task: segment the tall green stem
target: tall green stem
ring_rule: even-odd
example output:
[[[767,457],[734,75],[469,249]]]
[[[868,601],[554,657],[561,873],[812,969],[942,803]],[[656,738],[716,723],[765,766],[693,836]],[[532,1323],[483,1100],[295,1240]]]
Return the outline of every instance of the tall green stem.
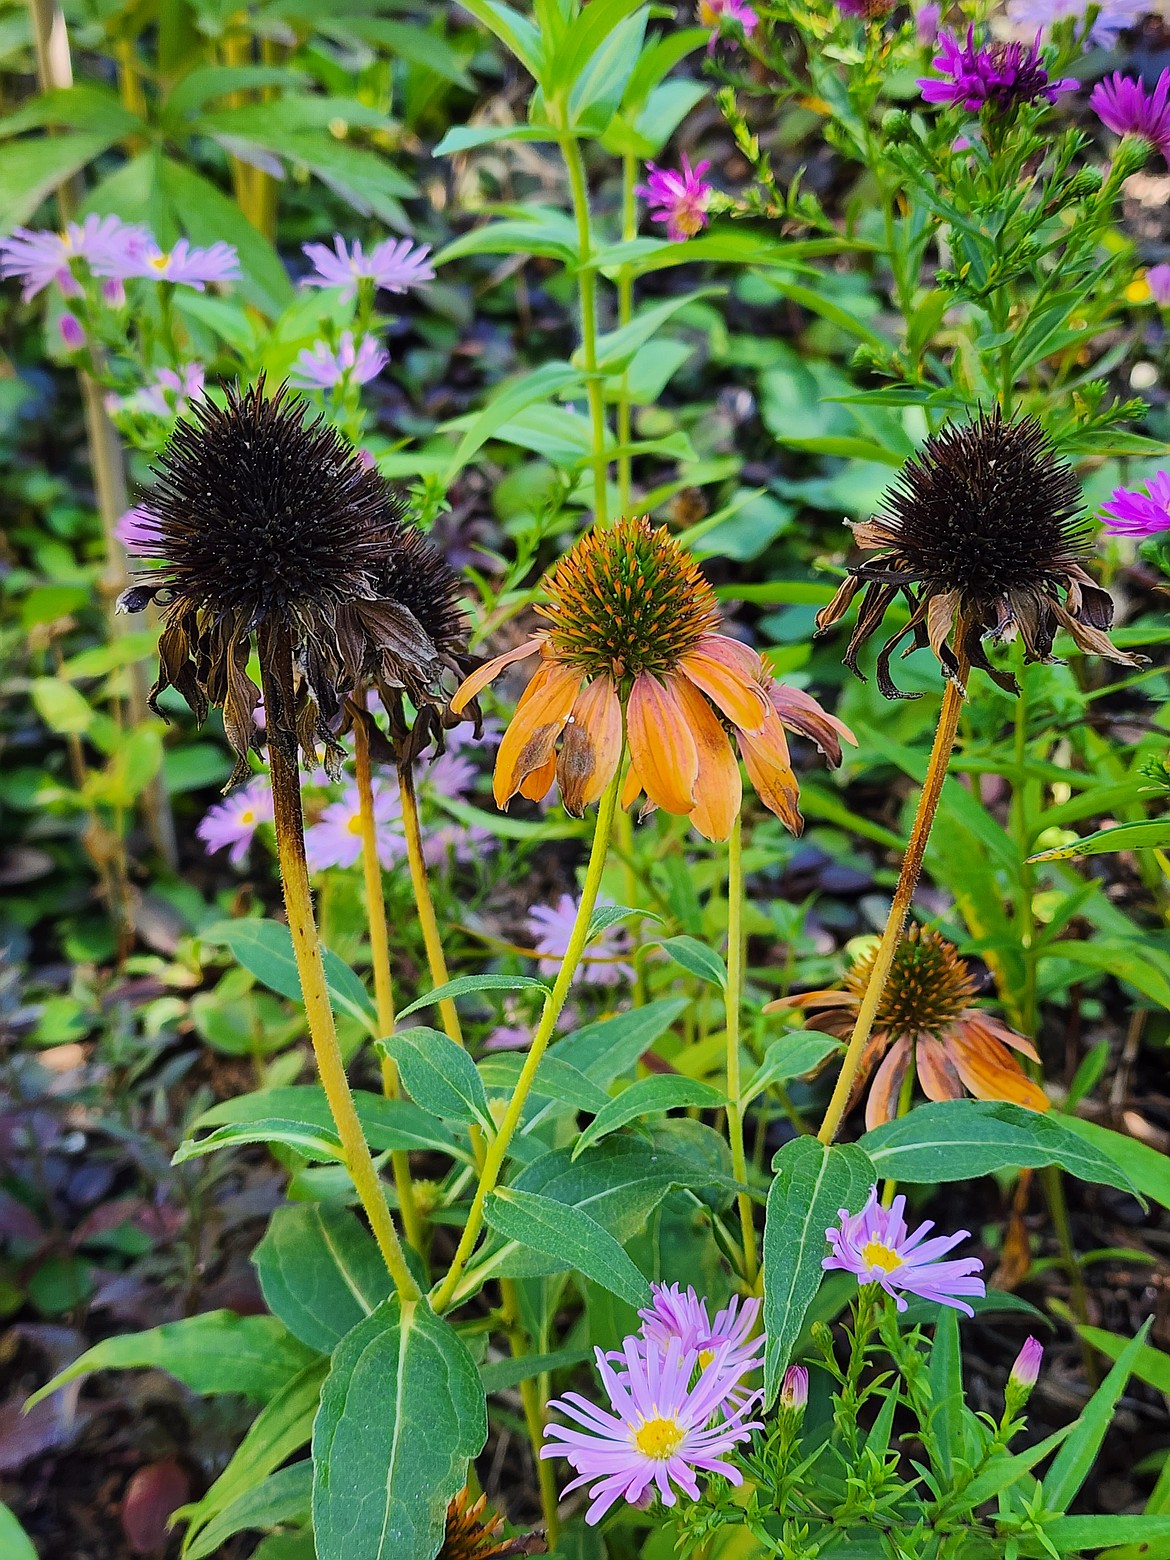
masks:
[[[602,526],[608,523],[607,490],[608,461],[607,456],[608,430],[606,422],[602,378],[598,371],[597,348],[597,273],[592,267],[592,238],[587,179],[578,141],[570,135],[564,135],[559,142],[567,169],[578,236],[578,284],[580,301],[582,351],[591,424],[591,458],[595,496],[595,522]]]
[[[631,406],[628,373],[622,375],[617,404],[618,478],[619,514],[629,514],[632,483],[632,457],[630,453],[632,434]],[[635,185],[637,162],[632,153],[625,152],[622,164],[622,241],[630,241],[636,236],[637,224]],[[633,299],[633,277],[631,268],[627,265],[620,269],[617,280],[619,325],[625,326],[632,319]]]
[[[586,944],[588,930],[599,891],[621,784],[620,763],[599,804],[598,816],[579,906],[558,976],[547,998],[529,1051],[498,1132],[489,1147],[469,1211],[467,1222],[447,1275],[431,1296],[437,1312],[448,1307],[482,1227],[485,1201],[498,1182],[508,1148],[517,1127],[541,1061],[552,1036]]]
[[[534,1460],[548,1545],[555,1552],[559,1537],[559,1522],[556,1483],[551,1463],[540,1455],[544,1441],[545,1415],[544,1398],[547,1394],[547,1384],[542,1392],[540,1381],[547,1382],[547,1377],[537,1378],[529,1375],[520,1384],[519,1389]],[[528,1342],[520,1322],[519,1304],[515,1281],[500,1278],[502,1309],[514,1358],[521,1358],[528,1353]]]
[[[742,814],[737,814],[729,842],[728,875],[728,939],[726,1009],[726,1055],[727,1115],[733,1171],[738,1182],[747,1185],[747,1168],[744,1144],[740,1065],[740,1019],[742,1006],[744,941],[743,929],[744,879],[742,853]],[[751,1198],[746,1192],[740,1192],[737,1198],[743,1245],[743,1276],[749,1287],[754,1286],[758,1269],[758,1256]]]

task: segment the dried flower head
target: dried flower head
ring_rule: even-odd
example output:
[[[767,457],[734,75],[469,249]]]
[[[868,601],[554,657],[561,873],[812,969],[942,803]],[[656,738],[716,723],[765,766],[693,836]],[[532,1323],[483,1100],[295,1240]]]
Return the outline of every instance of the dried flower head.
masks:
[[[458,579],[418,530],[406,522],[404,508],[378,473],[320,418],[306,422],[304,404],[282,389],[268,397],[262,379],[247,391],[229,390],[224,407],[202,398],[175,430],[155,470],[159,481],[137,508],[136,551],[164,563],[122,596],[119,607],[134,612],[156,599],[163,609],[159,678],[150,699],[174,685],[201,721],[212,704],[223,708],[226,733],[239,759],[235,779],[248,773],[244,758],[255,740],[258,690],[245,671],[253,634],[262,652],[278,638],[291,652],[297,675],[289,710],[268,709],[268,738],[316,763],[318,740],[334,770],[342,754],[335,736],[344,696],[367,683],[376,686],[388,708],[407,694],[428,728],[436,727],[448,700],[444,681],[462,673],[465,644],[457,600]]]
[[[977,987],[966,964],[943,934],[914,923],[898,946],[878,1007],[874,1025],[857,1073],[852,1098],[857,1099],[872,1073],[873,1080],[866,1106],[866,1123],[871,1129],[896,1115],[900,1092],[912,1065],[926,1097],[936,1101],[961,1098],[965,1091],[980,1099],[1006,1100],[1040,1112],[1049,1109],[1049,1099],[1011,1054],[1013,1050],[1039,1061],[1033,1045],[991,1014],[971,1006]],[[818,990],[770,1002],[764,1011],[798,1008],[813,1029],[847,1038],[870,981],[878,952],[876,943],[850,966],[843,990]]]
[[[465,1488],[450,1502],[447,1513],[444,1542],[435,1560],[507,1560],[511,1557],[529,1556],[546,1553],[546,1545],[543,1539],[535,1535],[511,1539],[499,1537],[503,1519],[488,1509],[486,1495],[472,1501],[469,1490]]]
[[[960,656],[984,670],[1007,692],[1019,691],[1014,677],[989,665],[982,643],[987,634],[1001,640],[1019,630],[1028,661],[1049,661],[1057,631],[1064,627],[1080,649],[1132,667],[1141,660],[1116,648],[1106,635],[1113,618],[1113,601],[1080,566],[1089,546],[1089,528],[1081,520],[1081,491],[1074,471],[1057,456],[1035,417],[1004,420],[998,408],[966,425],[946,424],[905,466],[887,493],[879,515],[851,527],[861,548],[880,550],[878,558],[853,566],[832,602],[817,615],[817,630],[822,633],[838,621],[859,592],[865,591],[844,663],[861,677],[856,658],[901,593],[911,608],[910,620],[883,645],[877,660],[878,685],[885,698],[910,698],[893,684],[888,667],[894,651],[910,636],[909,650],[930,646],[948,678],[957,677]]]
[[[695,563],[665,529],[655,529],[646,518],[630,518],[587,532],[545,578],[547,629],[476,671],[458,692],[452,706],[457,712],[507,665],[539,653],[540,665],[522,698],[499,749],[494,784],[497,805],[505,806],[516,792],[539,801],[557,780],[566,809],[575,816],[601,797],[621,758],[624,712],[632,765],[621,803],[628,805],[644,790],[650,805],[686,816],[707,839],[727,839],[741,802],[741,781],[727,733],[733,732],[760,799],[795,833],[801,826],[796,779],[789,758],[784,726],[812,735],[827,755],[840,757],[839,737],[852,735],[805,694],[795,697],[772,680],[755,651],[715,631],[721,622],[715,595]]]

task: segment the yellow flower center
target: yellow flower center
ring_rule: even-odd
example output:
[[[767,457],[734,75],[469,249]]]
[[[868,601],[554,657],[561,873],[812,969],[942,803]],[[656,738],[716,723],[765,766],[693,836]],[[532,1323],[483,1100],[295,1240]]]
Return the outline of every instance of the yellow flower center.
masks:
[[[878,1240],[870,1240],[860,1250],[861,1257],[869,1267],[889,1273],[902,1266],[902,1259],[898,1253]]]
[[[253,825],[256,821],[256,813],[250,808],[242,811],[240,815],[240,824],[248,826]]]
[[[710,0],[700,0],[699,7],[699,20],[702,26],[713,27],[718,24],[719,16]]]
[[[164,253],[149,259],[149,264],[161,272],[165,271],[170,259],[169,253]]]
[[[704,1370],[715,1360],[715,1351],[711,1349],[704,1349],[699,1352],[698,1357],[698,1363],[700,1370]]]
[[[685,1438],[685,1432],[674,1419],[655,1418],[644,1421],[632,1434],[633,1445],[644,1455],[655,1460],[667,1461],[675,1454]]]
[[[354,813],[347,822],[346,827],[347,831],[356,836],[362,834],[362,825],[360,813]]]

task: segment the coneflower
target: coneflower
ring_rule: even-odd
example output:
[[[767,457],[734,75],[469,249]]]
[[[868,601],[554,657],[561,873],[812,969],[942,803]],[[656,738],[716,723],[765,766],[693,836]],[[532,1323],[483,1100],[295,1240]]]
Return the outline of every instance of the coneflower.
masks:
[[[502,1518],[488,1507],[486,1496],[481,1495],[473,1501],[469,1491],[465,1488],[450,1502],[447,1513],[444,1541],[435,1560],[511,1560],[515,1557],[533,1556],[546,1553],[547,1547],[542,1537],[532,1535],[515,1538],[501,1538]]]

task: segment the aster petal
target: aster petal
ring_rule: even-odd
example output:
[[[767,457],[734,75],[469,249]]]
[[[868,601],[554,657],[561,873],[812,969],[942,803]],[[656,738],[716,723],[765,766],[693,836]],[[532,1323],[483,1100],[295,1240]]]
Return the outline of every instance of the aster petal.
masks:
[[[724,636],[707,633],[700,639],[694,650],[680,658],[680,669],[721,711],[733,724],[754,733],[762,732],[768,713],[768,697],[760,683],[765,673],[757,654]]]
[[[656,804],[672,814],[688,815],[695,805],[694,793],[699,767],[696,744],[673,683],[660,681],[644,671],[634,681],[627,709],[628,733],[632,759],[647,795]]]
[[[742,801],[742,784],[738,765],[725,732],[703,695],[685,676],[679,676],[673,684],[685,713],[698,755],[698,774],[695,787],[695,805],[689,819],[699,833],[709,840],[722,841],[729,838]]]
[[[792,834],[799,835],[803,829],[803,821],[799,809],[799,788],[792,768],[783,726],[776,712],[770,708],[762,732],[754,734],[737,727],[736,732],[739,747],[752,783],[761,800],[781,821]]]
[[[544,641],[542,637],[534,637],[519,646],[489,661],[468,676],[452,698],[450,706],[453,713],[460,714],[482,689],[488,685],[506,667],[535,653],[542,648]]]
[[[551,661],[544,662],[533,678],[504,735],[498,751],[493,782],[493,792],[497,805],[503,810],[528,774],[545,766],[553,756],[556,742],[567,720],[582,681],[580,670]]]
[[[598,800],[611,780],[620,759],[623,733],[621,706],[613,680],[607,673],[597,677],[578,693],[565,729],[556,771],[564,806],[571,816],[581,817],[586,806]]]

